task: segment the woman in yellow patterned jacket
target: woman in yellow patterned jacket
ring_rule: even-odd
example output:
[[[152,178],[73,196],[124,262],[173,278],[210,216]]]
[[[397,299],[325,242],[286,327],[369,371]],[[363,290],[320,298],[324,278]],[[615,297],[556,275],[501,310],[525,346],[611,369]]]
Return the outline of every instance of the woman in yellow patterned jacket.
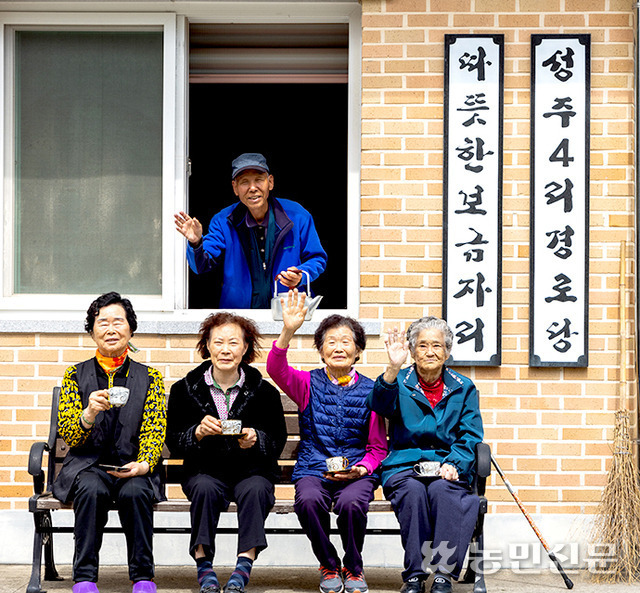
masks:
[[[153,503],[164,498],[159,463],[166,432],[165,391],[161,374],[156,370],[129,359],[129,342],[137,327],[137,318],[130,301],[114,291],[98,297],[88,309],[85,328],[98,346],[93,359],[68,367],[63,378],[58,414],[58,430],[70,448],[60,472],[53,486],[53,494],[60,500],[74,503],[74,536],[73,593],[97,593],[98,557],[109,508],[115,500],[127,541],[129,576],[133,584],[133,593],[156,593],[152,548],[153,528]],[[113,387],[127,388],[129,394],[126,403],[117,402]]]

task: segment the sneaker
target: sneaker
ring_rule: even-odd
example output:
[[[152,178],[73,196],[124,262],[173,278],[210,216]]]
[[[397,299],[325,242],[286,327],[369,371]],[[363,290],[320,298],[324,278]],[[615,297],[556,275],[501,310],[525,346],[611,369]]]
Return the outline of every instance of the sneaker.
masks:
[[[338,570],[331,570],[321,566],[320,569],[322,576],[319,589],[321,593],[342,593],[344,587],[342,579]]]
[[[219,584],[211,584],[209,585],[205,585],[200,588],[200,593],[220,593],[221,589]]]
[[[424,593],[425,589],[425,581],[416,577],[412,577],[403,583],[400,593]]]
[[[343,574],[345,593],[368,593],[368,587],[362,572],[357,575],[353,573],[347,568],[343,568]]]
[[[430,593],[452,593],[452,585],[451,581],[442,577],[437,574],[431,586]]]
[[[72,590],[73,593],[100,593],[95,582],[85,581],[80,581],[73,585]]]

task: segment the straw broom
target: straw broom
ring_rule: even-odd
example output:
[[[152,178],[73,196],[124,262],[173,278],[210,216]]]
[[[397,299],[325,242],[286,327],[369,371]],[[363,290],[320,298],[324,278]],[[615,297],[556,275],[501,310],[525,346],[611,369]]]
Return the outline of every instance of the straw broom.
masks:
[[[598,544],[600,552],[606,546],[610,546],[611,556],[605,560],[606,565],[597,566],[594,577],[597,582],[626,582],[631,583],[640,580],[640,483],[638,470],[635,465],[630,430],[630,414],[627,398],[627,380],[626,376],[627,352],[626,309],[626,244],[623,240],[621,244],[620,269],[620,334],[621,344],[619,408],[615,415],[615,420],[612,462],[607,481],[596,515],[591,536],[592,543]]]

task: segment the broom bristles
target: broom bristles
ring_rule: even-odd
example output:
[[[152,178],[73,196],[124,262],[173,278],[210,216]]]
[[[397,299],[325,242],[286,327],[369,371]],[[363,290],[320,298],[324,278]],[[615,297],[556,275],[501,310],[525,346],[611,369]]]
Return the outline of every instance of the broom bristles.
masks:
[[[616,414],[614,434],[614,447],[612,464],[602,498],[597,510],[591,537],[591,542],[601,546],[609,546],[613,554],[607,558],[607,565],[601,570],[592,571],[593,577],[598,582],[637,582],[640,578],[640,483],[637,469],[634,464],[629,428],[629,411],[620,409]]]

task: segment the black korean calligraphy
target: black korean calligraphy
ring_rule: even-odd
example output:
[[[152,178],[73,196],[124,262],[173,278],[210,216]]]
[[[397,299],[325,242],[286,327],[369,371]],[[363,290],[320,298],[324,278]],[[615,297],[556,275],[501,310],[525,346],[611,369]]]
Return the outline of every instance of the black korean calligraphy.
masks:
[[[574,50],[568,46],[563,53],[562,49],[555,52],[548,58],[542,62],[542,66],[549,67],[550,71],[554,74],[555,78],[561,82],[565,82],[573,76],[572,70],[574,66]]]
[[[477,72],[477,81],[484,81],[486,74],[485,70],[488,65],[489,67],[492,63],[486,59],[486,51],[482,46],[478,46],[476,54],[470,54],[467,52],[463,53],[459,60],[460,66],[460,70],[468,70],[469,73]]]

